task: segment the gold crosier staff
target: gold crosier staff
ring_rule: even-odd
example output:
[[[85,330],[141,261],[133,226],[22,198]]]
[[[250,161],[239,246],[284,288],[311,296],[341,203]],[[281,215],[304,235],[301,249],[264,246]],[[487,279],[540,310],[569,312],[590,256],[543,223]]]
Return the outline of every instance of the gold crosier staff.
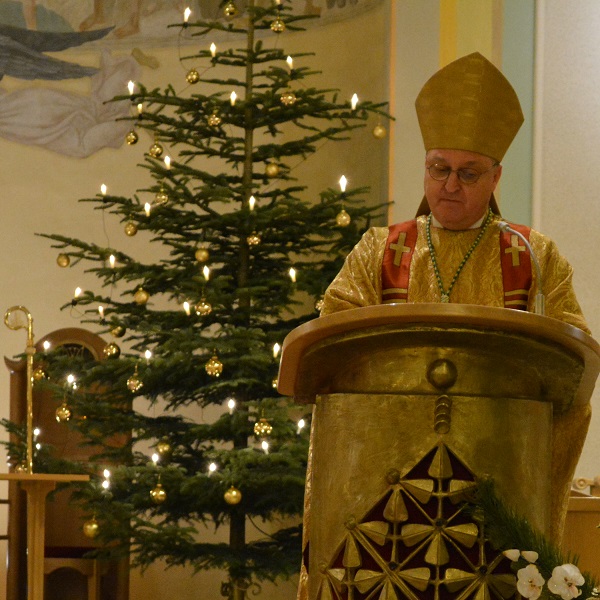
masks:
[[[27,343],[26,347],[27,363],[27,421],[26,425],[27,433],[27,472],[33,474],[33,360],[35,352],[33,330],[33,319],[31,313],[23,306],[18,305],[10,308],[5,312],[4,321],[7,327],[13,330],[24,329],[25,325],[20,324],[16,318],[11,321],[11,316],[13,312],[20,311],[24,313],[27,319]]]

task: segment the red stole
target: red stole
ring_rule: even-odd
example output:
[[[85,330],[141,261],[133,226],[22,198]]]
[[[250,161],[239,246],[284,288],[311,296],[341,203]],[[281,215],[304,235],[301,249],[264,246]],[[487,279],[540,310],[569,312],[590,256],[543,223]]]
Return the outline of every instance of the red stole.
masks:
[[[417,220],[412,220],[390,226],[382,263],[382,303],[405,303],[410,301],[408,294],[410,267],[417,239]],[[532,283],[532,275],[531,258],[528,250],[517,235],[500,231],[499,238],[504,296],[504,307],[522,310],[527,310],[529,290]],[[522,225],[509,224],[512,228],[518,231],[529,241],[530,228]]]

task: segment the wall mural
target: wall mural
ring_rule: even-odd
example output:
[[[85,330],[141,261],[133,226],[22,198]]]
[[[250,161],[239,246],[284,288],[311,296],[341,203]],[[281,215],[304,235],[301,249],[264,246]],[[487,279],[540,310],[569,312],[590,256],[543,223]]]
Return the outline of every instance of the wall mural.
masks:
[[[116,95],[124,93],[128,80],[139,80],[141,67],[158,68],[158,61],[144,51],[143,47],[172,45],[178,39],[166,26],[181,21],[184,7],[192,9],[192,19],[225,19],[221,0],[41,0],[0,0],[0,80],[5,77],[32,82],[24,86],[3,86],[0,81],[0,136],[11,141],[40,146],[61,154],[82,158],[90,155],[105,147],[120,148],[130,125],[115,120],[129,114],[129,103],[104,103]],[[384,0],[291,0],[296,13],[321,17],[306,22],[306,26],[326,25],[332,21],[349,18]],[[39,82],[90,78],[89,93],[79,94]],[[96,66],[83,65],[60,56],[71,48],[93,49],[97,54]],[[239,18],[243,18],[245,0],[235,0],[239,10]],[[273,0],[255,0],[258,5],[268,6]],[[191,36],[182,43],[195,43]]]

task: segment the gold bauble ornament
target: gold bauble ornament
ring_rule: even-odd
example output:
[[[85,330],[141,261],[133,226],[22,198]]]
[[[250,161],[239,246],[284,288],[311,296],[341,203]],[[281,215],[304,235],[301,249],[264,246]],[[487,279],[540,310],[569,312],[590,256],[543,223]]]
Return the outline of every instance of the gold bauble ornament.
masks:
[[[120,325],[118,325],[112,328],[110,332],[113,337],[119,338],[123,337],[126,331],[126,328]]]
[[[286,106],[291,106],[295,104],[297,100],[297,98],[294,92],[290,90],[287,90],[281,94],[280,99],[281,103],[285,105]]]
[[[260,236],[255,232],[248,236],[247,238],[247,242],[249,246],[255,246],[260,244],[261,240]]]
[[[161,483],[157,483],[156,487],[151,490],[150,494],[152,501],[156,504],[160,504],[164,503],[167,497],[167,494],[163,487]]]
[[[195,311],[198,316],[205,316],[211,313],[212,311],[212,306],[207,301],[203,300],[201,300],[195,307]]]
[[[91,517],[93,518],[84,523],[82,528],[85,536],[92,539],[98,535],[99,531],[99,526],[98,522],[95,517]]]
[[[71,411],[65,401],[55,410],[55,417],[57,422],[65,422],[69,420],[71,416]]]
[[[59,267],[64,268],[68,267],[70,264],[70,257],[66,254],[62,253],[57,256],[57,257],[56,261]]]
[[[242,499],[242,495],[241,491],[233,486],[231,486],[224,494],[224,498],[226,502],[230,505],[236,505],[240,503]]]
[[[254,425],[254,434],[259,437],[264,437],[269,436],[272,432],[273,427],[268,421],[265,417],[259,419]]]
[[[237,13],[237,8],[235,4],[235,3],[231,0],[225,5],[224,9],[224,13],[227,18],[231,18],[235,16]]]
[[[218,359],[217,355],[213,355],[205,365],[205,369],[208,375],[215,377],[219,377],[223,370],[223,366],[222,362]]]
[[[120,348],[115,342],[111,342],[103,348],[103,356],[108,359],[110,358],[115,359],[119,357],[121,352]]]
[[[134,301],[139,305],[145,305],[148,301],[150,296],[149,295],[143,288],[140,288],[135,292],[134,297]]]
[[[195,255],[196,260],[201,263],[208,261],[210,255],[208,249],[204,247],[201,247],[196,250]]]
[[[286,28],[285,22],[280,18],[277,18],[271,23],[270,27],[273,32],[278,33],[282,33]]]
[[[126,136],[126,141],[128,145],[135,145],[138,141],[139,138],[137,134],[134,130],[130,130]]]
[[[138,230],[137,226],[133,223],[132,222],[128,222],[125,226],[124,230],[126,235],[130,237],[132,237],[136,235],[138,231]]]
[[[375,138],[379,139],[383,139],[387,136],[387,131],[385,127],[381,124],[377,124],[374,128],[372,133]]]
[[[208,117],[207,121],[209,126],[214,127],[218,127],[221,123],[221,119],[218,115],[217,113],[213,113]]]
[[[189,84],[196,84],[200,80],[200,76],[197,70],[193,68],[188,73],[187,72],[186,79]]]
[[[268,162],[265,167],[265,174],[270,178],[275,178],[279,175],[280,171],[280,167],[278,163],[274,162]]]
[[[155,141],[151,147],[150,146],[149,152],[150,156],[154,158],[158,158],[162,155],[164,150],[162,145],[158,142]]]
[[[22,463],[18,463],[14,468],[14,472],[17,473],[26,473],[28,472],[28,468],[26,464],[23,461]]]
[[[169,442],[165,440],[162,440],[157,443],[156,448],[158,454],[164,457],[170,454],[172,450],[172,448]]]
[[[169,198],[169,197],[165,189],[166,188],[162,188],[156,193],[155,198],[155,200],[158,205],[164,205],[168,202]]]
[[[45,379],[46,375],[45,370],[41,367],[37,367],[34,371],[32,376],[35,383],[42,380]]]
[[[351,217],[350,216],[345,210],[346,209],[342,209],[337,215],[336,218],[336,222],[338,226],[345,227],[349,225],[351,221]]]
[[[138,391],[143,387],[143,383],[139,378],[137,364],[134,370],[134,374],[128,378],[126,383],[127,387],[130,391],[134,393]]]

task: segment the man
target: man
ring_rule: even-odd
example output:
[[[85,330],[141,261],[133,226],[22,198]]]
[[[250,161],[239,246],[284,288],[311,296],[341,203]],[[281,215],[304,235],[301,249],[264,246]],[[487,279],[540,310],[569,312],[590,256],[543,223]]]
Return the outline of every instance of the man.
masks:
[[[499,228],[500,214],[493,194],[502,174],[501,161],[523,121],[522,111],[516,93],[503,75],[478,52],[452,63],[438,72],[425,84],[416,101],[417,113],[426,151],[424,178],[425,195],[415,220],[383,228],[371,228],[347,258],[346,263],[325,294],[322,314],[380,303],[450,302],[532,310],[539,290],[545,295],[546,315],[566,322],[588,331],[572,287],[572,269],[549,238],[524,226],[511,225],[527,238],[540,264],[542,278],[538,282],[528,249],[515,233],[505,233]]]
[[[523,121],[522,111],[515,92],[504,76],[478,52],[457,60],[439,71],[425,84],[416,101],[417,114],[425,146],[424,197],[415,219],[404,223],[369,229],[347,258],[343,267],[326,292],[321,314],[384,303],[464,303],[533,311],[536,295],[540,290],[545,296],[546,315],[588,331],[572,286],[572,269],[549,238],[525,226],[510,225],[528,240],[540,264],[541,280],[537,277],[528,248],[518,236],[499,227],[501,220],[494,194],[502,173],[501,161]],[[589,405],[582,405],[554,418],[552,452],[552,510],[551,538],[560,541],[570,482],[585,439],[591,412]],[[299,592],[299,599],[305,599],[307,574],[303,567]],[[310,493],[307,487],[305,523],[309,521]]]

